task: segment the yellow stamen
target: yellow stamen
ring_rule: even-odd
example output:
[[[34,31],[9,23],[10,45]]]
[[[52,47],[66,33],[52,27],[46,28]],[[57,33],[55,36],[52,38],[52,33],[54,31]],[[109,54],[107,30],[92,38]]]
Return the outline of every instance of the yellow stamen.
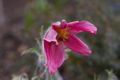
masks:
[[[58,38],[60,38],[64,40],[68,39],[69,32],[69,28],[65,27],[67,28],[62,28],[58,27],[57,26],[56,31],[58,34]]]

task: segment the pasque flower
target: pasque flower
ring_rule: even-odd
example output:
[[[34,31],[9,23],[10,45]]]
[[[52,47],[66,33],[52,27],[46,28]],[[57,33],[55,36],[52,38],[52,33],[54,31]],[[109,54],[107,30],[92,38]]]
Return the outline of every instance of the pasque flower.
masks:
[[[50,73],[55,73],[58,68],[63,64],[64,60],[65,53],[64,50],[64,46],[68,47],[69,48],[73,51],[77,53],[78,54],[86,55],[87,56],[91,54],[91,51],[89,47],[75,35],[80,32],[88,32],[94,34],[96,34],[97,28],[93,24],[89,22],[84,20],[82,21],[76,21],[70,22],[66,22],[66,20],[62,20],[61,22],[56,22],[51,24],[51,25],[46,32],[43,39],[44,52],[46,60],[46,66],[47,66]]]

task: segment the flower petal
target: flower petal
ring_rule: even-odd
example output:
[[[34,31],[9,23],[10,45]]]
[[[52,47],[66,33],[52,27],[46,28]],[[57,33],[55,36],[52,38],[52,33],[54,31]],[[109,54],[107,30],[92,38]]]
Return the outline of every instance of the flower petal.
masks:
[[[91,54],[91,51],[87,45],[82,41],[74,35],[70,35],[68,39],[69,40],[67,40],[64,42],[66,46],[74,51],[82,54],[83,55],[87,55]]]
[[[44,40],[48,41],[49,42],[53,42],[51,41],[57,42],[56,37],[57,37],[57,33],[51,26],[47,31],[44,36]]]
[[[59,29],[57,28],[61,29],[65,29],[63,28],[67,27],[67,23],[66,20],[63,19],[61,22],[57,21],[59,22],[52,23],[52,27],[56,32],[56,29]]]
[[[47,66],[50,73],[55,73],[58,68],[63,64],[64,60],[64,48],[62,43],[59,43],[57,46],[56,44],[52,42],[48,42],[44,40],[44,48],[46,60],[46,66]]]
[[[60,27],[61,23],[62,22],[59,21],[52,23],[52,27]]]
[[[96,34],[97,29],[94,24],[93,24],[88,21],[82,20],[84,21],[76,21],[70,22],[67,24],[68,28],[69,26],[71,31],[72,32],[76,33],[86,31],[84,32],[89,32],[93,34]]]
[[[67,25],[67,21],[63,19],[61,22],[60,26],[62,27],[60,28],[65,28]]]

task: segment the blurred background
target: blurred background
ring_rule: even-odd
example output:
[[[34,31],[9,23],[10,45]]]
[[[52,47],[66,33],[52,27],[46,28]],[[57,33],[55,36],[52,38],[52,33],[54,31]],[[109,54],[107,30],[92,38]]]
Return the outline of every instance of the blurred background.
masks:
[[[31,48],[35,47],[36,43],[36,38],[40,36],[39,35],[41,30],[41,27],[43,24],[44,32],[51,23],[52,22],[61,21],[59,20],[66,19],[69,23],[69,21],[80,20],[87,20],[95,24],[98,29],[97,35],[93,35],[86,33],[80,33],[78,36],[83,40],[90,46],[93,51],[93,54],[88,57],[86,57],[81,55],[79,56],[72,53],[74,52],[68,52],[68,54],[69,58],[67,59],[59,70],[60,74],[64,80],[120,80],[120,26],[120,0],[0,0],[0,80],[12,80],[12,78],[13,74],[17,74],[26,73],[30,78],[33,73],[35,69],[37,57],[35,54],[30,54],[22,56],[21,57],[21,53],[29,48]]]

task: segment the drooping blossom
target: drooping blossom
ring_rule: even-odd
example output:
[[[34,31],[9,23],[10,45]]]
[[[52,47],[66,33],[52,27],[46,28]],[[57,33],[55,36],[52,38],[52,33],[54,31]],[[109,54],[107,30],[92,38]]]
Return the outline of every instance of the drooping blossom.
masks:
[[[66,20],[62,20],[61,22],[56,22],[51,24],[51,25],[46,32],[43,39],[44,52],[46,61],[46,65],[50,73],[55,73],[58,68],[63,64],[64,60],[65,53],[64,50],[64,46],[68,47],[69,48],[73,51],[77,53],[78,54],[85,55],[87,56],[91,54],[91,51],[89,47],[81,40],[76,36],[77,33],[82,32],[88,32],[94,34],[96,34],[97,28],[93,24],[89,22],[84,20],[82,21],[76,21],[70,22],[66,22]]]

